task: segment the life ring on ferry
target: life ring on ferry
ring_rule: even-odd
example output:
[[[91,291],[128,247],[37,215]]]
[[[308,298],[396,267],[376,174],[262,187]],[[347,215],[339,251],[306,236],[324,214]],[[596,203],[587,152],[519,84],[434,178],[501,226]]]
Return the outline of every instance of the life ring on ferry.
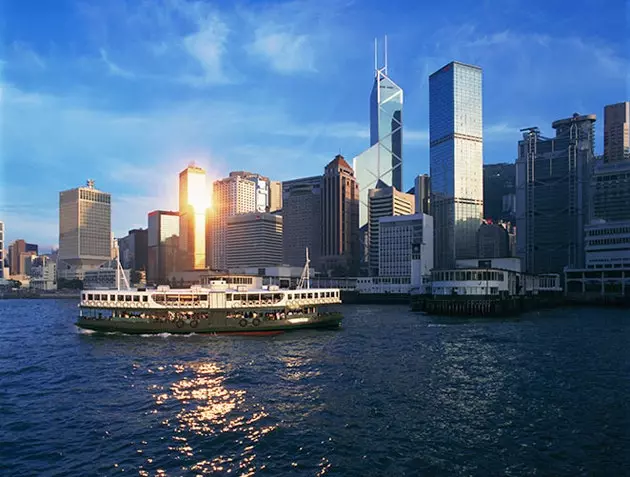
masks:
[[[198,321],[197,319],[193,319],[190,321],[190,325],[192,328],[196,328],[197,327],[199,322]]]
[[[239,322],[240,326],[242,327],[246,327],[247,325],[247,320],[245,319],[241,319]]]
[[[179,318],[176,322],[177,329],[178,328],[182,328],[184,325],[184,321],[180,319]]]
[[[253,326],[259,326],[260,322],[261,321],[257,318],[254,318],[252,321]]]

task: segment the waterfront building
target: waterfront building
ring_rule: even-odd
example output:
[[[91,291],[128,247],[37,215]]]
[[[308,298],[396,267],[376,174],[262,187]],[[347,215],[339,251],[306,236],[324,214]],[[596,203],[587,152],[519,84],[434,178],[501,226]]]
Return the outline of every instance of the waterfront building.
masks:
[[[41,256],[37,258],[40,261],[39,270],[36,277],[32,277],[29,284],[30,288],[42,291],[49,291],[56,290],[56,280],[57,274],[55,261],[47,256]]]
[[[382,183],[378,183],[377,188],[369,190],[369,235],[368,239],[369,245],[369,270],[371,276],[379,276],[379,222],[380,218],[414,214],[415,210],[415,197],[411,194],[407,194],[399,191],[394,187],[389,187]]]
[[[415,212],[430,215],[430,176],[426,174],[422,174],[415,177],[414,184],[413,193],[415,197]]]
[[[417,247],[421,262],[421,266],[419,271],[421,276],[428,276],[433,266],[433,217],[423,213],[409,215],[389,216],[379,218],[378,236],[379,240],[378,247],[379,260],[378,267],[378,277],[412,277],[412,251]]]
[[[278,265],[282,263],[282,229],[283,221],[282,216],[275,214],[255,212],[230,216],[227,220],[227,264],[227,268],[250,267],[262,267]]]
[[[483,165],[483,217],[494,222],[502,221],[515,222],[515,203],[516,181],[516,167],[515,163],[499,163],[497,164],[489,164]]]
[[[431,207],[435,229],[435,265],[441,268],[452,267],[457,259],[473,258],[476,254],[476,233],[483,217],[483,178],[482,174],[483,152],[482,97],[482,71],[479,67],[455,62],[451,62],[434,73],[429,78]]]
[[[499,258],[510,257],[510,238],[508,232],[507,227],[502,224],[496,224],[485,220],[480,226],[477,232],[477,242],[478,258],[486,259],[489,258]]]
[[[312,176],[283,182],[282,214],[283,218],[283,263],[296,267],[303,266],[305,261],[305,249],[308,248],[312,268],[318,269],[320,260],[322,231],[322,176]]]
[[[70,279],[76,278],[81,279],[85,270],[94,268],[111,259],[111,195],[95,188],[94,181],[88,180],[86,186],[60,192],[59,199],[59,247],[57,263],[57,272],[59,277]]]
[[[148,247],[147,274],[146,278],[148,283],[157,284],[166,284],[168,275],[178,269],[180,252],[179,241],[179,228],[180,224],[178,212],[170,211],[156,210],[148,214],[148,224],[147,241]]]
[[[375,50],[375,67],[374,80],[370,98],[370,147],[365,151],[353,159],[353,167],[359,187],[360,206],[359,211],[359,227],[365,226],[368,221],[368,190],[375,188],[379,181],[389,186],[393,186],[402,191],[403,184],[402,169],[403,165],[402,142],[402,128],[403,90],[388,76],[387,53],[387,45],[385,41],[385,61],[382,67],[378,67],[378,57]]]
[[[592,295],[597,296],[630,296],[630,220],[608,222],[597,220],[584,227],[585,243],[585,266],[581,268],[569,268],[565,269],[566,292],[571,295],[578,294],[585,298]]]
[[[84,289],[89,290],[105,289],[112,290],[119,288],[117,286],[124,287],[126,278],[126,283],[131,284],[130,270],[119,270],[116,262],[112,261],[104,266],[85,271],[83,280],[84,284]]]
[[[605,106],[604,111],[604,162],[611,163],[630,160],[630,102],[624,102]]]
[[[123,268],[135,271],[146,271],[148,259],[148,229],[131,229],[125,237],[118,239],[119,258]]]
[[[261,194],[258,194],[257,183],[246,178],[246,173],[231,173],[229,177],[215,181],[213,185],[212,208],[210,232],[211,241],[212,259],[209,265],[213,270],[227,270],[227,222],[229,217],[239,214],[254,212],[261,206]]]
[[[179,244],[181,251],[180,257],[182,261],[180,265],[180,269],[206,269],[206,220],[209,198],[206,181],[206,173],[204,169],[191,163],[187,168],[179,173]]]
[[[30,270],[30,264],[27,265],[31,256],[37,256],[38,252],[38,245],[27,243],[22,239],[17,239],[9,247],[9,265],[10,275],[17,276],[28,275]]]
[[[619,221],[630,220],[630,160],[626,161],[622,161],[606,162],[600,159],[596,164],[592,175],[591,184],[592,207],[591,218],[593,220],[599,219],[607,221]]]
[[[4,241],[5,237],[4,222],[0,220],[0,284],[7,278],[4,276],[5,260]]]
[[[517,256],[522,258],[525,271],[532,274],[555,273],[562,274],[564,267],[581,268],[584,262],[584,227],[589,221],[589,194],[590,174],[594,159],[594,126],[596,115],[574,115],[570,118],[555,121],[552,125],[556,133],[554,138],[542,137],[538,128],[523,129],[523,138],[518,144],[516,205],[517,209]]]
[[[325,168],[322,183],[322,229],[320,266],[330,274],[348,276],[354,276],[359,268],[359,186],[354,175],[354,171],[341,155],[337,155]]]

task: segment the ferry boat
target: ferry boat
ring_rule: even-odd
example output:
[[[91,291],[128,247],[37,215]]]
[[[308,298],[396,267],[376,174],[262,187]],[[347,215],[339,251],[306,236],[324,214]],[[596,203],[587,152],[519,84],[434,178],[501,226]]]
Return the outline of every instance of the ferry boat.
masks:
[[[248,289],[244,287],[229,288],[225,280],[210,281],[209,286],[194,286],[188,289],[172,289],[168,286],[159,286],[155,289],[128,289],[121,289],[119,277],[116,290],[84,290],[81,295],[77,326],[84,329],[105,332],[119,332],[135,334],[182,333],[276,334],[291,330],[309,328],[338,328],[343,318],[340,312],[334,310],[334,305],[341,304],[340,290],[333,288],[310,289],[309,285],[308,260],[296,290],[282,289],[272,285],[257,289]]]

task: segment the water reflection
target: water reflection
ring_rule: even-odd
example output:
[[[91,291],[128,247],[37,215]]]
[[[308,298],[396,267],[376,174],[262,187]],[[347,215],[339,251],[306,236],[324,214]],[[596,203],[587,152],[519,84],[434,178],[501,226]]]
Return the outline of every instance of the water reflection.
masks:
[[[167,389],[152,388],[154,401],[158,407],[156,411],[162,408],[169,417],[162,421],[162,425],[172,429],[173,435],[169,450],[181,456],[182,461],[189,463],[188,470],[193,471],[198,475],[206,475],[218,472],[234,472],[239,475],[250,476],[265,467],[263,463],[257,463],[256,445],[266,435],[277,427],[268,423],[268,415],[263,406],[253,402],[244,389],[236,389],[226,385],[226,371],[216,363],[204,361],[188,363],[184,365],[173,365],[169,371],[182,376]],[[218,455],[211,456],[209,451]]]

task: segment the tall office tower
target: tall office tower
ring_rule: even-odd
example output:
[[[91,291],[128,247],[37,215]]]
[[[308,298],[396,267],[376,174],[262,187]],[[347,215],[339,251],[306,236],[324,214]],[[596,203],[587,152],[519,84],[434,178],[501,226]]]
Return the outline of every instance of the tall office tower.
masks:
[[[355,178],[353,170],[341,155],[337,155],[325,168],[322,183],[322,230],[320,263],[322,268],[332,274],[350,276],[355,276],[358,270],[359,260],[359,186]]]
[[[426,174],[416,176],[414,183],[414,188],[413,192],[415,197],[415,212],[430,215],[430,176]]]
[[[483,179],[482,175],[483,159],[482,116],[482,68],[452,61],[429,77],[430,101],[430,165],[431,187],[431,209],[435,225],[435,268],[452,268],[456,259],[474,258],[476,254],[476,233],[482,219],[483,209]]]
[[[234,215],[227,218],[227,241],[229,245],[227,249],[227,268],[264,267],[282,265],[282,251],[283,217],[277,214],[252,212],[245,214]]]
[[[146,270],[148,258],[148,233],[147,229],[133,229],[128,231],[128,235],[118,240],[119,255],[121,264],[124,269],[129,269],[137,271]]]
[[[4,224],[1,220],[0,223],[0,282],[1,282],[6,278],[4,275],[4,263],[5,259],[4,244]]]
[[[584,261],[584,227],[589,221],[589,192],[590,172],[594,159],[594,124],[597,116],[574,114],[571,118],[555,121],[552,125],[556,132],[555,138],[542,137],[538,128],[524,129],[523,138],[518,144],[516,201],[517,243],[517,255],[521,258],[526,272],[535,274],[548,273],[563,273],[563,267],[582,268]]]
[[[388,76],[387,53],[387,44],[385,40],[385,59],[383,67],[378,68],[378,57],[375,43],[375,75],[370,100],[370,148],[353,159],[353,166],[360,191],[359,227],[365,226],[368,221],[368,191],[376,186],[378,181],[402,191],[402,172],[403,161],[402,156],[402,122],[403,90]]]
[[[618,162],[624,160],[630,160],[630,102],[624,102],[605,106],[604,113],[604,161],[608,163],[613,162]]]
[[[607,221],[630,221],[630,161],[623,161],[605,162],[600,160],[595,165],[591,180],[591,188],[592,202],[591,219],[599,219]]]
[[[227,270],[227,218],[235,215],[257,211],[260,201],[257,205],[257,191],[259,191],[257,183],[242,176],[231,173],[229,177],[213,182],[212,211],[210,228],[212,257],[211,268],[218,270]]]
[[[478,250],[477,255],[478,258],[499,258],[510,257],[510,237],[507,228],[500,224],[484,221],[479,228],[477,232],[477,246]]]
[[[193,270],[206,268],[206,211],[209,205],[209,194],[207,188],[205,170],[193,164],[191,164],[179,174],[179,227],[181,255],[182,262],[179,270]]]
[[[111,259],[111,194],[95,189],[93,180],[87,180],[87,186],[60,192],[59,201],[59,246],[57,270],[60,278],[82,278],[84,273],[85,269],[94,268]]]
[[[406,215],[410,215],[415,213],[415,199],[414,195],[401,192],[393,187],[387,187],[384,183],[379,183],[377,188],[369,190],[369,239],[369,265],[370,275],[374,276],[378,276],[379,270],[379,219],[383,217],[388,217]]]
[[[318,269],[321,251],[322,199],[321,195],[322,183],[322,176],[314,176],[282,182],[283,192],[283,206],[282,210],[283,222],[283,263],[297,267],[305,265],[305,251],[308,247],[312,268]]]
[[[148,246],[147,277],[147,282],[157,284],[166,284],[170,273],[178,271],[180,251],[179,242],[179,234],[180,220],[178,212],[157,210],[148,214],[148,221],[147,242]]]
[[[499,163],[497,164],[487,164],[483,166],[483,218],[497,222],[501,220],[509,221],[513,223],[515,220],[513,203],[516,189],[516,165],[508,163]]]
[[[283,209],[283,183],[279,181],[270,181],[269,186],[269,203],[268,212],[275,212]]]

